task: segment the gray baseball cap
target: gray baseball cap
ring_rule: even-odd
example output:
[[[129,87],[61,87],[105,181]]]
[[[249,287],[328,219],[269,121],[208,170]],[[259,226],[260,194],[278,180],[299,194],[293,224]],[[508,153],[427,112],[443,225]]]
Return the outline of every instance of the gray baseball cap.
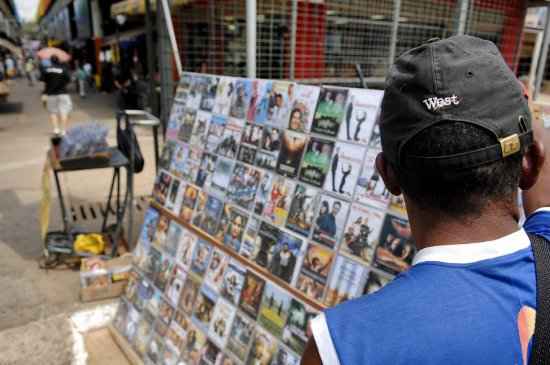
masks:
[[[494,162],[524,150],[532,144],[531,114],[521,85],[502,57],[494,43],[476,37],[461,35],[441,40],[434,39],[404,53],[396,60],[387,77],[380,121],[382,146],[385,157],[398,168],[460,170],[471,168]],[[470,123],[489,131],[495,138],[495,144],[483,148],[452,155],[430,156],[404,155],[404,146],[423,130],[439,123],[453,121]]]

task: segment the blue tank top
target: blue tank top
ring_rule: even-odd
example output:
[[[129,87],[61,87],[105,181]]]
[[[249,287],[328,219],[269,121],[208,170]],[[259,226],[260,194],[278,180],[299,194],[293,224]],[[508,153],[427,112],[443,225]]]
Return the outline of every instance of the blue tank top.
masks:
[[[419,251],[410,270],[398,276],[384,288],[373,294],[352,300],[327,310],[313,321],[312,326],[315,340],[324,365],[355,365],[466,364],[470,365],[527,364],[536,315],[536,288],[534,258],[526,232],[541,235],[550,240],[550,209],[545,208],[538,211],[527,219],[523,229],[494,241],[459,245],[437,246]]]

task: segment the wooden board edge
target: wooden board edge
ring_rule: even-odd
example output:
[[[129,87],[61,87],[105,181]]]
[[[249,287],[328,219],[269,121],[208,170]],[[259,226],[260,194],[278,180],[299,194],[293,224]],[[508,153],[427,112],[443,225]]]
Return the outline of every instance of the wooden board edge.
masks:
[[[118,346],[122,351],[128,360],[132,365],[144,365],[144,363],[128,342],[117,330],[111,323],[107,327],[113,338]]]

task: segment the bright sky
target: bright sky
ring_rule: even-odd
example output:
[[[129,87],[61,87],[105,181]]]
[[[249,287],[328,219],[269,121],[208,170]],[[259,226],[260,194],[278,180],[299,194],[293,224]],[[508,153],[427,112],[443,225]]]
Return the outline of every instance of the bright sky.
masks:
[[[34,20],[37,13],[38,4],[40,0],[16,0],[14,2],[18,13],[22,20],[29,21]]]

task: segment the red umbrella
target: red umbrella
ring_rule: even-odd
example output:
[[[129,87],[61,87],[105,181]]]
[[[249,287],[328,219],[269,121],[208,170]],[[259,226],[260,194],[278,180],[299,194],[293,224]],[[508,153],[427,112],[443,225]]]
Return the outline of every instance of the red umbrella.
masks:
[[[48,59],[52,57],[53,56],[57,56],[60,62],[68,62],[71,58],[70,54],[69,54],[61,49],[53,47],[46,47],[37,52],[37,56],[41,59]]]

